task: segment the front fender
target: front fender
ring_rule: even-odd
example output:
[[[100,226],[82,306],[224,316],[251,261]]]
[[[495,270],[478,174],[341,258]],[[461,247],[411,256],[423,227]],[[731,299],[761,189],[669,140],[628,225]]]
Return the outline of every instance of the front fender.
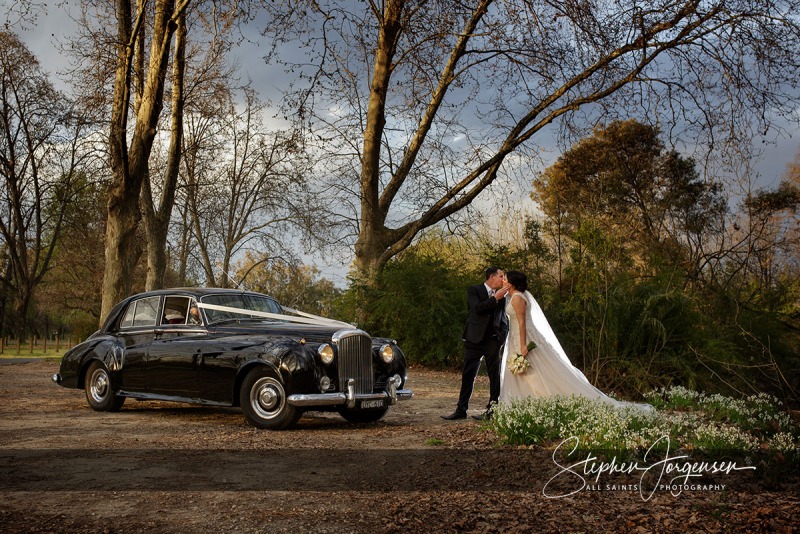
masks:
[[[372,347],[373,353],[373,362],[387,377],[398,373],[404,380],[407,372],[407,365],[404,353],[394,340],[386,338],[373,338],[373,343]],[[386,364],[379,355],[379,348],[384,344],[390,344],[393,348],[395,356],[392,362]]]
[[[298,392],[307,391],[310,385],[316,384],[316,367],[313,354],[305,345],[298,342],[284,341],[283,342],[269,343],[264,346],[264,352],[242,364],[238,369],[234,385],[233,398],[235,407],[239,405],[239,397],[242,383],[247,375],[254,369],[259,366],[267,367],[272,374],[282,382],[287,394]]]

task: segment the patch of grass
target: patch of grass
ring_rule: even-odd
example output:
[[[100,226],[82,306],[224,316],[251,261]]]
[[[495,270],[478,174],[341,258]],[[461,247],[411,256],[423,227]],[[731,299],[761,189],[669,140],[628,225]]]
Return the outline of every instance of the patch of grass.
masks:
[[[40,350],[34,350],[32,353],[28,350],[23,350],[18,353],[14,350],[12,351],[6,350],[0,355],[0,359],[11,359],[28,358],[45,359],[43,360],[52,359],[61,359],[66,351],[67,350],[59,350],[58,352],[47,349],[49,350],[45,353]]]
[[[443,440],[438,438],[430,438],[425,441],[425,445],[434,446],[441,446],[446,444],[447,443]]]
[[[48,341],[46,353],[43,349],[41,341],[38,341],[31,351],[30,343],[22,343],[18,350],[15,342],[8,344],[4,343],[0,355],[0,359],[21,358],[60,358],[70,349],[72,345],[67,346],[63,341],[57,351],[55,347],[55,342]]]

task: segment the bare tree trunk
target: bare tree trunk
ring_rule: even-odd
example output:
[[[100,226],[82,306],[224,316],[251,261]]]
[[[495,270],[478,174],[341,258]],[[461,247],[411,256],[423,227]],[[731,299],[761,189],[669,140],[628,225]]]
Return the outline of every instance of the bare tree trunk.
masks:
[[[2,271],[0,274],[0,337],[5,333],[6,317],[5,311],[10,286],[12,263],[10,258],[5,258],[4,262],[5,264]]]
[[[18,292],[14,308],[16,323],[16,332],[17,338],[21,340],[26,338],[27,315],[32,297],[33,287],[27,286],[18,288]]]
[[[364,283],[374,286],[378,273],[391,258],[409,246],[419,231],[435,224],[469,204],[486,187],[496,178],[498,169],[504,158],[512,149],[512,143],[503,142],[499,155],[484,164],[481,170],[473,172],[443,198],[437,202],[418,219],[398,228],[387,228],[386,221],[390,209],[402,185],[406,181],[450,86],[457,77],[457,65],[466,52],[469,41],[493,0],[481,0],[473,11],[452,49],[419,122],[418,127],[391,179],[382,193],[380,192],[381,154],[386,117],[387,96],[394,72],[397,47],[407,21],[409,7],[405,0],[388,0],[383,7],[374,62],[364,134],[361,181],[361,215],[359,233],[355,246],[355,266]],[[475,181],[476,185],[454,202],[449,201]]]
[[[216,287],[217,285],[209,252],[205,241],[202,237],[201,217],[199,212],[197,195],[198,193],[198,187],[197,179],[194,175],[190,175],[187,195],[192,229],[194,233],[198,250],[202,260],[203,269],[206,275],[206,285],[210,287]]]
[[[133,196],[132,191],[135,187],[128,183],[128,187],[120,187],[109,195],[108,212],[105,241],[105,265],[102,289],[102,301],[100,323],[103,323],[114,304],[129,294],[131,290],[131,282],[134,268],[138,260],[141,250],[136,239],[136,233],[140,216],[137,195]]]
[[[160,202],[157,212],[154,208],[149,179],[144,181],[142,199],[144,209],[147,238],[148,264],[146,284],[146,290],[158,289],[164,287],[164,279],[167,266],[166,245],[179,173],[183,132],[184,86],[186,30],[185,13],[178,18],[173,65],[172,90],[171,136],[168,159],[164,176]]]
[[[178,281],[181,286],[187,286],[187,271],[189,252],[189,247],[191,232],[188,211],[188,203],[184,203],[180,208],[181,218],[181,231],[178,254]]]
[[[117,64],[111,126],[109,140],[111,156],[112,184],[109,194],[105,252],[106,257],[102,291],[102,302],[100,323],[104,322],[115,303],[131,292],[133,272],[139,256],[139,249],[136,236],[141,215],[139,201],[143,181],[147,175],[149,158],[157,128],[158,119],[163,105],[163,93],[172,36],[177,26],[177,20],[185,10],[190,0],[182,0],[176,9],[175,0],[157,0],[152,32],[149,62],[141,98],[137,99],[136,122],[129,151],[127,147],[127,118],[131,89],[131,66],[133,59],[134,41],[143,27],[144,11],[139,11],[135,25],[131,25],[131,0],[117,0],[118,34]]]
[[[355,247],[355,263],[360,274],[365,277],[365,281],[374,283],[379,267],[379,259],[390,243],[385,240],[384,227],[386,213],[379,206],[381,140],[386,121],[385,117],[387,93],[391,76],[393,59],[401,29],[400,18],[404,2],[400,0],[389,0],[385,6],[376,51],[364,136],[361,176],[361,229]]]
[[[139,219],[138,198],[139,183],[132,183],[128,166],[127,135],[127,119],[130,96],[131,57],[133,30],[131,15],[131,5],[129,0],[117,0],[116,5],[118,28],[117,61],[109,141],[111,166],[113,175],[113,182],[109,193],[107,207],[108,214],[106,227],[105,248],[105,264],[102,291],[102,301],[100,323],[102,324],[114,304],[129,293],[132,270],[131,257],[138,256],[135,240],[135,234]],[[139,21],[142,21],[144,10],[139,11]]]

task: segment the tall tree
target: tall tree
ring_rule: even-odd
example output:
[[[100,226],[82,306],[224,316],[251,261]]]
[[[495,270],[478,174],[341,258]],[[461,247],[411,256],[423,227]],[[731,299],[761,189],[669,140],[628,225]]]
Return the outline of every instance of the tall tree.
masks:
[[[693,245],[721,229],[727,207],[718,185],[701,179],[692,160],[665,149],[656,128],[630,120],[614,122],[575,144],[534,181],[535,198],[550,221],[550,232],[555,240],[564,235],[577,239],[585,222],[589,222],[600,229],[614,241],[625,257],[633,258],[642,269],[652,270],[651,259],[657,259],[660,265],[664,263],[685,272],[689,279],[696,278],[704,259],[703,252]]]
[[[178,18],[172,65],[172,91],[170,121],[170,141],[161,186],[161,196],[158,205],[154,205],[154,196],[151,184],[152,173],[148,172],[142,182],[141,202],[147,238],[147,274],[145,290],[149,290],[162,288],[167,264],[166,241],[177,187],[183,138],[183,119],[185,99],[184,90],[184,82],[186,66],[186,39],[187,35],[186,14],[182,13]]]
[[[226,113],[223,103],[230,97],[236,67],[230,65],[229,54],[232,45],[237,36],[236,27],[249,16],[248,4],[233,0],[222,2],[198,1],[178,19],[172,63],[171,96],[168,100],[170,114],[169,125],[162,128],[169,131],[169,142],[163,164],[151,169],[143,183],[141,200],[147,238],[147,272],[146,289],[153,289],[163,287],[167,263],[167,243],[173,208],[175,203],[182,160],[185,156],[184,128],[186,122]],[[186,113],[193,115],[187,119]]]
[[[339,205],[354,202],[355,265],[369,279],[390,259],[408,246],[422,230],[457,215],[507,170],[519,165],[526,154],[536,156],[536,139],[558,123],[564,136],[587,130],[599,117],[640,115],[656,118],[671,130],[676,124],[687,138],[701,138],[713,147],[721,135],[745,141],[752,132],[768,130],[776,113],[790,116],[799,101],[795,87],[800,41],[797,0],[661,0],[644,4],[633,0],[611,3],[528,0],[452,2],[448,0],[368,0],[363,11],[347,0],[297,0],[291,13],[274,5],[269,32],[287,42],[301,36],[315,56],[318,71],[309,70],[307,56],[293,65],[313,82],[307,91],[292,92],[287,102],[290,112],[323,139],[330,161],[327,171],[346,198]]]
[[[172,39],[180,19],[191,0],[154,0],[155,8],[150,30],[149,58],[146,68],[141,67],[140,85],[136,88],[132,74],[135,58],[141,58],[140,65],[144,65],[145,50],[144,25],[147,12],[147,0],[138,0],[136,7],[131,0],[116,0],[114,5],[117,25],[116,45],[116,59],[109,139],[112,181],[108,197],[108,211],[105,241],[105,265],[102,289],[101,321],[105,319],[114,304],[130,293],[133,270],[140,253],[135,236],[141,216],[139,199],[143,182],[149,171],[148,162],[163,106],[163,95]],[[131,112],[131,98],[135,96],[135,112],[131,137],[129,142],[128,120]]]
[[[51,258],[60,235],[65,211],[73,192],[73,180],[82,160],[78,147],[82,132],[81,123],[72,114],[71,103],[54,88],[36,59],[15,34],[0,31],[0,176],[2,180],[0,214],[0,231],[2,259],[0,270],[0,292],[3,305],[8,294],[14,303],[15,334],[24,337],[28,309],[35,289],[51,266]],[[4,316],[0,314],[0,330],[3,329]]]
[[[85,337],[97,329],[101,306],[100,288],[103,274],[103,263],[96,260],[103,256],[103,238],[105,227],[105,185],[96,180],[92,168],[81,171],[74,181],[74,195],[65,212],[61,233],[52,260],[52,267],[36,290],[35,301],[41,316],[45,316],[52,326],[56,326],[62,334]]]
[[[239,110],[233,100],[229,101],[226,113],[209,122],[192,118],[187,143],[190,147],[185,158],[186,178],[186,198],[194,248],[193,258],[200,264],[208,286],[228,287],[237,282],[232,279],[232,263],[238,254],[245,251],[259,251],[265,260],[287,259],[291,255],[286,238],[293,227],[309,228],[313,226],[316,201],[306,194],[305,167],[306,156],[298,151],[298,140],[292,131],[266,132],[262,119],[264,109],[251,88],[243,91],[245,105]]]

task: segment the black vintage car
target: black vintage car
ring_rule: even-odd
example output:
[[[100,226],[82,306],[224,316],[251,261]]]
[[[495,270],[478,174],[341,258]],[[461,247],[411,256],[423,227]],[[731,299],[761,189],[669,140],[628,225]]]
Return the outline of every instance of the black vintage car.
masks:
[[[351,325],[281,307],[275,299],[258,293],[226,289],[179,288],[141,293],[125,299],[114,308],[101,329],[66,353],[53,380],[64,387],[84,389],[88,403],[97,411],[117,411],[128,397],[143,400],[165,400],[224,406],[240,406],[247,421],[258,428],[281,429],[295,424],[305,411],[335,410],[350,422],[371,422],[379,420],[398,399],[411,398],[412,392],[405,388],[407,367],[404,355],[393,340],[372,337]]]

